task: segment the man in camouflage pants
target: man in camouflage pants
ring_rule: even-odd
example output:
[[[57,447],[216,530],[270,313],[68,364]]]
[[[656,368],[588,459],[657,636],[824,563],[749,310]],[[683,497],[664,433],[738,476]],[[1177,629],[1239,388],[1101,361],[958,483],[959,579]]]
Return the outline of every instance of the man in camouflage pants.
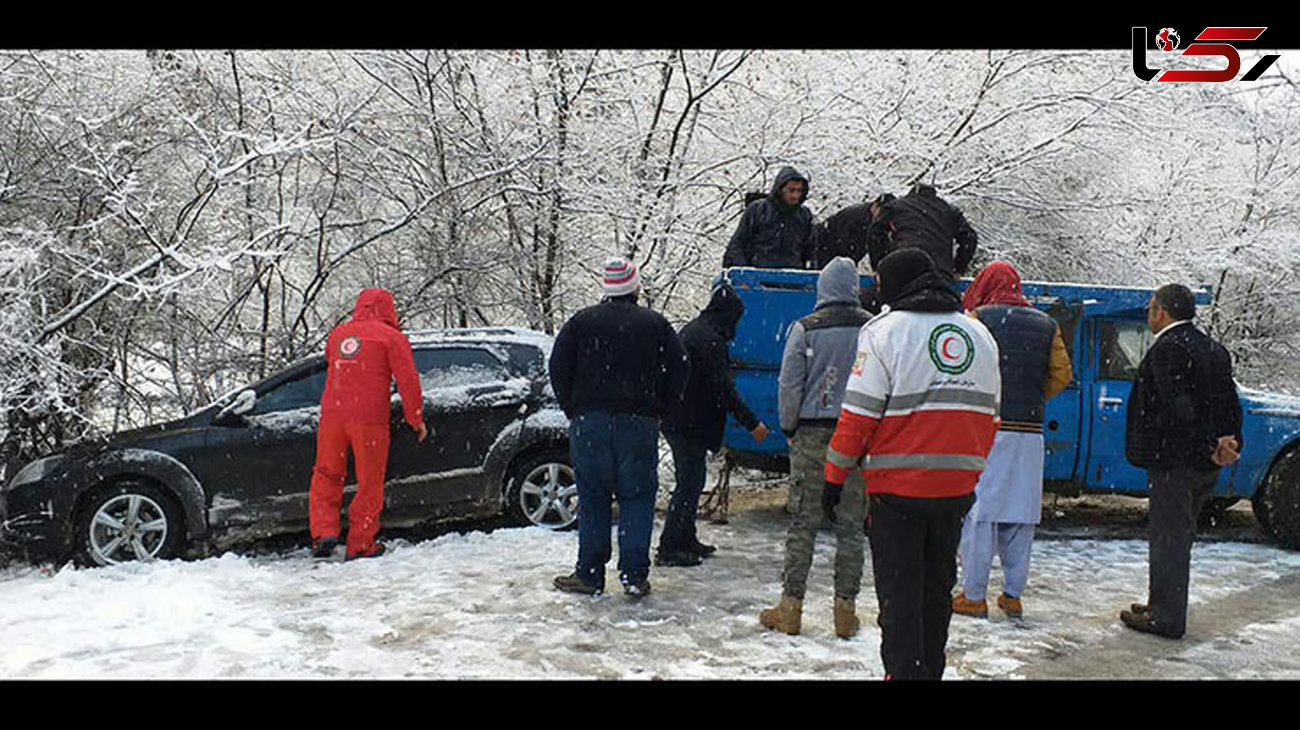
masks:
[[[790,508],[793,513],[786,542],[783,576],[783,595],[777,606],[760,612],[760,623],[791,635],[800,633],[803,601],[812,560],[816,533],[822,523],[825,511],[822,503],[826,450],[834,433],[845,388],[856,355],[859,330],[871,317],[860,305],[858,276],[852,259],[841,257],[832,260],[818,277],[816,311],[792,325],[786,343],[779,380],[778,405],[782,429],[788,439],[791,468]],[[863,523],[867,505],[860,471],[853,471],[833,519],[837,542],[834,575],[835,595],[833,613],[836,634],[845,639],[857,634],[860,625],[854,608],[863,570],[864,546]]]

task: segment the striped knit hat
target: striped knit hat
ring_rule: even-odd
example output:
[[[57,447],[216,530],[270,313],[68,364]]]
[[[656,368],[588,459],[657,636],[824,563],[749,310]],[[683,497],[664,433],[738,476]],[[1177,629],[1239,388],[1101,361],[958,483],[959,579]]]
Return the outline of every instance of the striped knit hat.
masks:
[[[640,282],[638,270],[635,264],[621,257],[615,257],[604,261],[603,295],[607,297],[617,297],[637,293],[640,289]]]

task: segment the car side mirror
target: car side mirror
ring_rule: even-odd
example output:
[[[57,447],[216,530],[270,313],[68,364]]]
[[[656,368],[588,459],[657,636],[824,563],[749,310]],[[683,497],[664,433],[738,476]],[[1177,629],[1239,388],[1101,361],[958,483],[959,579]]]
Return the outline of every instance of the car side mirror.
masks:
[[[244,390],[237,395],[234,401],[222,409],[213,420],[214,425],[231,426],[244,424],[244,415],[252,411],[256,403],[256,393],[252,390]]]

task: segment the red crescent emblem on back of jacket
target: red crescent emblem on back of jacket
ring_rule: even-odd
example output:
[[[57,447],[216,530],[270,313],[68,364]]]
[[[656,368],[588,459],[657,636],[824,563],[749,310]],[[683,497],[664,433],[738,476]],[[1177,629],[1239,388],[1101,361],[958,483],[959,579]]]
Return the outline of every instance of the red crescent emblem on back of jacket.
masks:
[[[355,336],[350,336],[341,341],[338,349],[341,356],[348,359],[354,358],[359,354],[362,344],[360,339]]]
[[[957,356],[950,353],[947,346],[957,338],[949,337],[943,342],[942,349],[942,353],[945,358],[955,360],[957,359]]]

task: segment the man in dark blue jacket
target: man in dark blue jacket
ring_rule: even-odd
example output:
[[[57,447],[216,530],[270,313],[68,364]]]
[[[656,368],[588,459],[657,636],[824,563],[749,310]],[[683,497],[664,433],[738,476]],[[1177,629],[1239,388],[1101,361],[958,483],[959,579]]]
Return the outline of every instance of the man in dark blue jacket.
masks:
[[[745,307],[734,290],[725,283],[714,290],[709,305],[681,330],[680,337],[689,359],[689,378],[682,401],[665,418],[662,430],[672,450],[676,480],[658,549],[656,565],[695,566],[716,550],[713,546],[700,543],[695,527],[699,498],[706,483],[706,452],[721,450],[727,414],[731,413],[761,444],[767,434],[767,428],[741,400],[735,389],[730,367],[728,343],[733,337]]]
[[[659,419],[680,400],[687,379],[687,359],[677,335],[663,315],[637,305],[640,283],[636,265],[618,257],[604,263],[604,301],[575,313],[557,334],[549,364],[550,378],[559,403],[570,420],[570,446],[579,496],[579,553],[575,572],[553,580],[559,590],[589,594],[603,592],[605,565],[610,557],[611,498],[619,501],[619,577],[628,596],[639,597],[649,592],[649,555],[657,481]]]
[[[1194,326],[1195,304],[1192,292],[1182,285],[1170,284],[1157,289],[1148,306],[1148,326],[1157,336],[1141,362],[1127,408],[1126,455],[1129,462],[1148,471],[1149,495],[1149,599],[1147,604],[1135,604],[1120,614],[1121,622],[1135,630],[1176,639],[1185,634],[1191,549],[1198,515],[1218,477],[1221,468],[1238,460],[1242,442],[1242,413],[1227,350]]]
[[[793,167],[784,167],[779,172],[768,196],[748,205],[735,232],[729,242],[723,260],[723,267],[741,267],[803,269],[813,257],[812,244],[812,214],[803,204],[808,196],[808,180]]]

